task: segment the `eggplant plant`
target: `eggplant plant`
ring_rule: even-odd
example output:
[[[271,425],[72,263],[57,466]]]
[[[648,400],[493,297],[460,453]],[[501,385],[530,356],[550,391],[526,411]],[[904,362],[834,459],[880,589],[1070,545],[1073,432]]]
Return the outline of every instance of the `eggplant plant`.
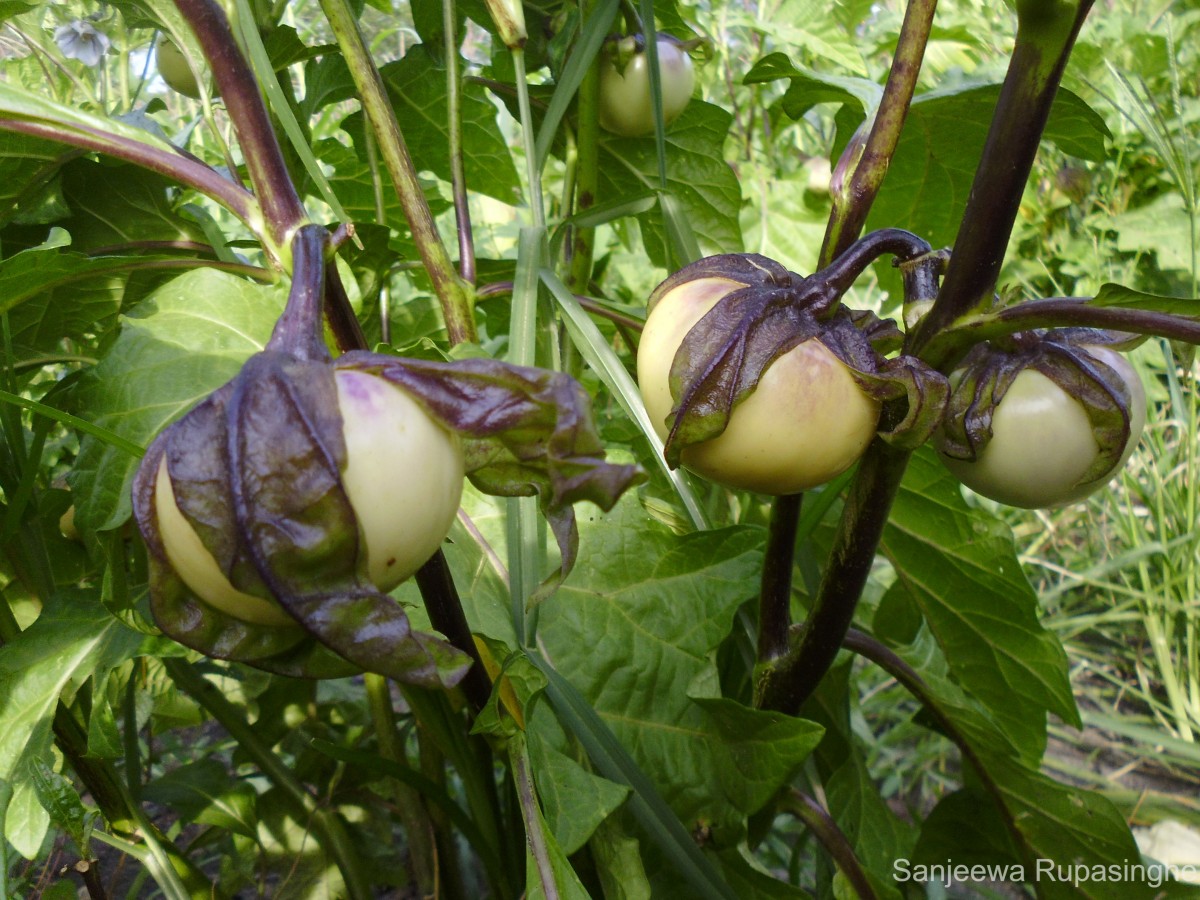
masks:
[[[1006,522],[977,497],[1026,508],[1080,502],[1127,464],[1158,393],[1121,354],[1153,336],[1181,347],[1200,343],[1193,301],[1109,283],[1091,296],[1037,296],[1004,283],[1007,251],[1042,147],[1100,162],[1111,133],[1099,113],[1063,83],[1093,0],[999,3],[969,12],[1013,39],[1003,77],[964,83],[928,67],[953,3],[783,5],[758,22],[752,60],[707,37],[698,19],[735,10],[659,2],[275,4],[250,0],[9,3],[0,16],[24,49],[5,56],[0,84],[0,327],[5,361],[0,396],[0,896],[32,896],[50,880],[81,883],[90,896],[236,897],[926,897],[950,887],[1052,898],[1188,896],[1179,872],[1142,856],[1121,801],[1044,773],[1049,719],[1082,728],[1064,645],[1044,624]],[[832,174],[825,200],[792,176],[753,199],[742,152],[821,126]],[[880,690],[914,742],[939,741],[945,768],[911,796],[877,764],[883,728],[867,697]],[[764,230],[748,253],[742,206],[819,209],[811,258],[785,258]],[[885,77],[870,79],[858,40],[891,14]],[[790,176],[805,170],[779,144],[771,163]],[[943,169],[943,190],[919,193]]]

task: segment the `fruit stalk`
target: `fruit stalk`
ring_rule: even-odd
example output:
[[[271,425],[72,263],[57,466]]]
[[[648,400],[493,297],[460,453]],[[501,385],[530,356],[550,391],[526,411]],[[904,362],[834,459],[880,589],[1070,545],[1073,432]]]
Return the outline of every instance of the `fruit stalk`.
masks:
[[[885,176],[898,142],[916,86],[936,7],[936,0],[909,0],[892,65],[872,126],[850,176],[850,183],[835,198],[818,262],[818,268],[825,268],[838,258],[857,240]],[[791,533],[793,544],[800,511],[798,498],[780,497],[774,501],[771,517],[771,536],[767,546],[760,600],[759,662],[778,656],[785,644],[789,626],[793,547],[784,543],[787,534]]]
[[[1089,297],[1055,297],[1029,300],[985,314],[959,321],[952,331],[936,337],[928,345],[930,353],[939,353],[944,343],[969,335],[972,341],[988,340],[1035,329],[1074,327],[1085,327],[1164,337],[1185,343],[1200,344],[1200,320],[1153,310],[1091,305]]]

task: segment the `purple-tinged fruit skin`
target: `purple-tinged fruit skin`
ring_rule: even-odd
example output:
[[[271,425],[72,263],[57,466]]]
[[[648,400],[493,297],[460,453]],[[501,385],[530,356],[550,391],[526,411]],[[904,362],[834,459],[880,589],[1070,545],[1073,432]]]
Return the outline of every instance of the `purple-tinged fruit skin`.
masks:
[[[335,379],[347,461],[340,479],[356,515],[360,536],[364,540],[368,578],[380,590],[387,593],[417,571],[439,548],[456,516],[463,488],[464,462],[458,438],[429,416],[403,389],[373,375],[352,370],[338,370]],[[249,595],[233,587],[176,505],[164,459],[156,476],[155,507],[162,542],[172,569],[201,600],[241,620],[265,626],[295,625],[290,615],[272,599]]]
[[[861,456],[877,431],[880,403],[863,391],[844,364],[817,339],[809,339],[776,360],[762,374],[757,389],[734,409],[725,431],[716,438],[686,447],[681,455],[684,466],[707,479],[729,487],[774,495],[795,494],[823,484],[845,471]],[[726,278],[705,277],[686,282],[664,294],[649,315],[638,348],[638,379],[647,411],[661,439],[666,439],[673,404],[668,379],[675,353],[686,335],[721,298],[744,285]]]

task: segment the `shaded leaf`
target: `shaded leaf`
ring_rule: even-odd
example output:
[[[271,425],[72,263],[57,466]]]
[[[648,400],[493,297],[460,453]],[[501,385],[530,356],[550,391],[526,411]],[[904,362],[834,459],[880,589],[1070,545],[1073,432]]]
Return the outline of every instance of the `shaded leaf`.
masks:
[[[256,810],[257,794],[252,785],[232,777],[225,767],[213,759],[201,759],[177,767],[146,784],[141,791],[144,799],[150,802],[167,805],[186,822],[216,826],[252,838],[256,837]]]

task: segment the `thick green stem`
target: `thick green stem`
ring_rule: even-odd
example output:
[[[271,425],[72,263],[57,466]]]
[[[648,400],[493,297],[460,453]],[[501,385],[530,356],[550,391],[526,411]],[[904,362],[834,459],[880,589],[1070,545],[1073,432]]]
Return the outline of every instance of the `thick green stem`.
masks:
[[[756,679],[755,703],[757,707],[795,714],[815,689],[837,655],[874,562],[877,547],[888,519],[889,511],[910,455],[876,438],[862,459],[847,496],[829,560],[807,620],[794,636],[786,654],[761,668]]]
[[[1018,5],[1018,28],[1014,50],[988,134],[938,300],[913,335],[908,350],[938,368],[947,361],[922,350],[958,318],[987,303],[994,293],[1015,219],[1068,57],[1093,1],[1026,0]]]
[[[420,792],[396,778],[388,781],[391,798],[395,803],[404,826],[411,863],[417,887],[422,897],[434,897],[438,895],[438,877],[435,838],[431,820]],[[373,673],[366,673],[364,677],[369,706],[381,757],[407,767],[405,755],[398,739],[389,683],[386,677]]]
[[[835,198],[820,257],[819,267],[824,267],[838,257],[859,235],[884,179],[898,143],[917,83],[936,8],[936,0],[911,0],[907,7],[891,69],[863,151],[844,190]]]
[[[298,821],[309,825],[325,849],[332,855],[344,879],[348,896],[356,900],[370,900],[374,895],[357,848],[337,813],[318,806],[315,798],[295,777],[288,765],[265,744],[239,708],[225,698],[217,688],[198,673],[187,661],[177,658],[166,658],[161,661],[176,686],[197,701],[237,742],[239,746],[289,802]]]
[[[374,133],[380,153],[395,187],[414,241],[439,300],[451,343],[473,342],[478,339],[471,295],[455,269],[437,228],[381,77],[370,56],[367,46],[346,0],[321,0],[321,5],[353,78],[367,121]]]
[[[251,182],[266,221],[268,252],[284,269],[288,268],[288,251],[292,232],[307,220],[307,215],[292,180],[253,72],[234,36],[223,8],[214,0],[176,0],[176,6],[191,27],[210,65],[217,88],[237,134]]]

